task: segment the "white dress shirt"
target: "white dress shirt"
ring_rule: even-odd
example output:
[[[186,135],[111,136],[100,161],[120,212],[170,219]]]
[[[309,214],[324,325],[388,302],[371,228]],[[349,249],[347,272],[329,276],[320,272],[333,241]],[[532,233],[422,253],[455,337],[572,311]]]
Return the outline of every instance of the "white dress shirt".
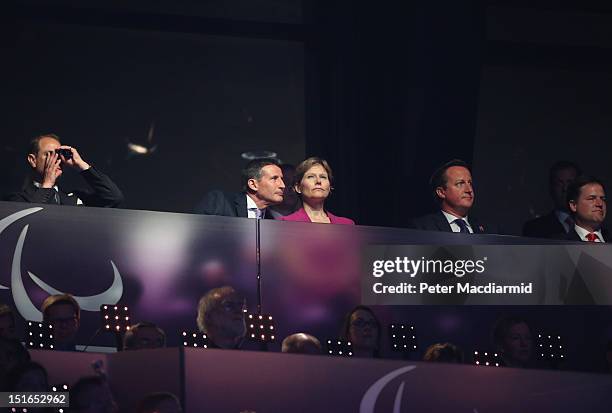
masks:
[[[579,236],[582,241],[586,241],[589,242],[587,238],[587,235],[591,232],[577,225],[573,225],[576,232]],[[593,242],[597,242],[601,243],[604,242],[603,236],[601,230],[597,230],[599,231],[592,232],[598,236],[598,238]]]
[[[460,232],[461,228],[458,224],[454,222],[457,219],[462,219],[467,225],[467,227],[470,233],[474,233],[473,229],[468,220],[468,216],[461,218],[457,217],[451,214],[444,211],[442,211],[442,212],[448,221],[450,225],[452,232],[456,232],[456,233]]]

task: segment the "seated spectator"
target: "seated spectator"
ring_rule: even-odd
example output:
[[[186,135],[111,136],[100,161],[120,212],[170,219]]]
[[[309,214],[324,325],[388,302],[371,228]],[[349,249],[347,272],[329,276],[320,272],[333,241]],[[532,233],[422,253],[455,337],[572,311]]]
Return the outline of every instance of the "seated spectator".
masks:
[[[298,197],[292,184],[295,173],[295,166],[288,164],[282,164],[280,167],[283,174],[283,179],[286,184],[283,193],[283,201],[279,204],[270,206],[267,210],[274,219],[279,219],[284,216],[291,214],[296,211],[299,207]]]
[[[311,335],[303,333],[297,333],[289,336],[284,339],[282,343],[282,353],[309,354],[322,354],[322,347],[319,340],[315,337]]]
[[[70,403],[70,412],[79,413],[114,413],[118,412],[118,407],[110,390],[108,383],[105,378],[98,376],[90,376],[79,379],[70,389],[70,393],[69,397]]]
[[[381,329],[380,323],[371,309],[365,306],[359,305],[347,314],[344,320],[341,332],[341,339],[352,343],[354,357],[380,357]]]
[[[80,307],[74,298],[68,294],[58,294],[47,297],[43,302],[41,308],[43,315],[43,320],[52,324],[55,333],[54,337],[56,350],[65,351],[74,351],[76,348],[76,337],[80,324]]]
[[[493,331],[493,338],[496,351],[500,354],[503,366],[510,367],[523,368],[530,367],[532,362],[533,344],[530,325],[525,319],[518,317],[511,316],[501,318],[495,323]]]
[[[558,161],[550,168],[548,181],[549,185],[549,192],[554,204],[553,210],[546,214],[529,221],[525,223],[522,232],[524,236],[546,238],[556,238],[563,237],[574,229],[574,221],[570,213],[567,201],[567,191],[570,184],[582,173],[578,165],[568,161]]]
[[[230,285],[218,288],[212,289],[201,298],[198,305],[197,324],[200,331],[207,334],[211,348],[236,349],[240,348],[246,334],[246,325],[245,321],[246,301],[244,297],[238,293]]]
[[[0,337],[10,339],[15,339],[16,337],[15,326],[16,328],[14,314],[12,310],[9,306],[0,303]]]
[[[102,207],[117,207],[123,200],[123,194],[110,178],[82,159],[76,148],[61,144],[58,136],[54,134],[44,134],[36,137],[30,141],[26,159],[30,169],[30,175],[26,180],[24,187],[21,192],[10,194],[6,199],[10,201],[49,204],[68,205],[80,205]],[[70,193],[65,192],[58,186],[61,175],[66,167],[76,170],[91,189],[84,191],[76,190]]]
[[[11,339],[0,337],[0,389],[6,389],[5,379],[6,381],[6,373],[18,364],[22,364],[30,361],[30,355],[24,346],[16,339]]]
[[[147,349],[162,348],[166,347],[166,335],[163,330],[153,323],[149,322],[140,322],[130,327],[130,328],[125,334],[123,340],[123,350],[134,350]]]
[[[325,208],[325,202],[331,193],[333,186],[333,177],[331,168],[326,160],[315,157],[311,157],[301,162],[296,168],[294,182],[294,189],[301,201],[301,207],[295,212],[279,219],[286,221],[341,224],[354,225],[354,221],[348,218],[336,216]]]
[[[603,182],[593,177],[585,176],[580,176],[573,181],[569,186],[567,192],[567,203],[574,222],[573,228],[566,234],[562,234],[561,238],[574,241],[580,241],[598,243],[602,243],[609,242],[610,236],[607,230],[603,225],[606,217],[607,207],[607,201]]]
[[[41,365],[35,362],[30,361],[16,365],[8,371],[5,384],[3,390],[16,393],[26,393],[33,392],[37,393],[49,391],[48,376],[45,368]],[[27,412],[31,413],[52,411],[44,407],[28,407]]]
[[[457,363],[462,364],[464,361],[464,354],[462,350],[458,347],[453,344],[449,343],[435,343],[428,347],[423,358],[423,361],[437,362],[450,363]]]
[[[158,393],[153,393],[145,397],[139,404],[136,413],[181,413],[182,411],[180,403],[178,399],[174,394],[167,392],[160,392]]]

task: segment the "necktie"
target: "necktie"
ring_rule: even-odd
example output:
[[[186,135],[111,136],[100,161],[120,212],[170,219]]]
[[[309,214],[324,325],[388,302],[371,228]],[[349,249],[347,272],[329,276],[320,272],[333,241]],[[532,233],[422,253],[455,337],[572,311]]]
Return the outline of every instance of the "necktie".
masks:
[[[587,241],[590,242],[597,242],[599,239],[598,235],[594,233],[588,233],[586,236]]]
[[[54,189],[54,199],[55,203],[59,205],[60,204],[61,204],[59,195],[58,191]]]
[[[460,233],[464,233],[469,234],[470,232],[468,228],[467,223],[462,219],[454,219],[456,220],[452,221],[460,227]]]

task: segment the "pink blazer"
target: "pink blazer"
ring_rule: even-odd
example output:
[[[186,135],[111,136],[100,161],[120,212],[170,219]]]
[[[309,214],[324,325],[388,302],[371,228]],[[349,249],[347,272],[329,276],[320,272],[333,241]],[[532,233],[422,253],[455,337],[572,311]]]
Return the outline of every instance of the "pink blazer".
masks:
[[[286,221],[301,222],[312,222],[303,207],[291,214],[280,218],[280,220]],[[334,224],[355,225],[354,221],[348,218],[335,216],[328,211],[326,211],[331,223]]]

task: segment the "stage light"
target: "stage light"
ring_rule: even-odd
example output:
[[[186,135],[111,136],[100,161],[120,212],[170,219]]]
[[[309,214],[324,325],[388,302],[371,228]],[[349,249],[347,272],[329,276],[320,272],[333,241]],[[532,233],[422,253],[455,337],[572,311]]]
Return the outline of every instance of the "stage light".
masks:
[[[111,331],[118,333],[128,331],[130,327],[130,318],[128,306],[106,305],[101,305],[100,307],[102,330]]]
[[[247,314],[246,319],[247,332],[246,335],[249,340],[262,343],[274,342],[276,338],[274,320],[270,314]]]
[[[26,347],[40,349],[55,349],[54,342],[53,328],[51,324],[52,323],[44,322],[27,321],[26,326]]]
[[[411,324],[395,323],[389,325],[388,332],[389,330],[389,339],[391,350],[395,352],[407,353],[417,351],[418,348],[416,330],[415,326]]]
[[[473,358],[474,364],[480,366],[497,367],[501,367],[501,361],[499,353],[495,352],[476,350],[474,350],[473,354]]]
[[[210,342],[206,333],[196,332],[192,332],[182,331],[180,336],[180,340],[183,347],[188,347],[208,349],[210,345]]]
[[[326,342],[326,354],[333,356],[352,357],[353,355],[353,351],[352,342],[338,339],[327,339]]]

